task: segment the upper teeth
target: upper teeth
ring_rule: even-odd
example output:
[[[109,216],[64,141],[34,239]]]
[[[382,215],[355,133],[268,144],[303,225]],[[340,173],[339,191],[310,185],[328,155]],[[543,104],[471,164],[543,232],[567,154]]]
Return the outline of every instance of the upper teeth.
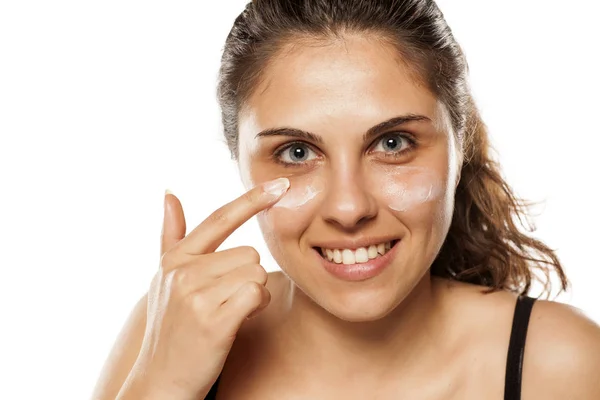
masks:
[[[392,242],[387,242],[376,245],[372,245],[367,247],[360,247],[355,250],[347,249],[329,249],[321,248],[321,254],[330,261],[340,264],[340,263],[347,264],[363,263],[375,258],[386,253],[391,247]]]

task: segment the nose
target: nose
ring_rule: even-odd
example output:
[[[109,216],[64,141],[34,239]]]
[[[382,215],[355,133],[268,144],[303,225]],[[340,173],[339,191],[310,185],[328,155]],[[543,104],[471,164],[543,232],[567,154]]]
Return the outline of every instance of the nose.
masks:
[[[323,219],[327,222],[336,225],[340,228],[346,230],[353,230],[364,225],[376,217],[378,208],[376,200],[369,191],[363,177],[362,173],[353,169],[342,169],[331,173],[329,181],[326,190],[326,196],[321,205],[321,211]]]

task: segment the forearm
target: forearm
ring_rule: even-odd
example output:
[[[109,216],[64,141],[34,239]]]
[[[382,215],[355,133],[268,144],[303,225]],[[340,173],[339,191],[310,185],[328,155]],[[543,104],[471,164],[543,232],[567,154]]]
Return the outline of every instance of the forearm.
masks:
[[[207,393],[201,393],[191,397],[189,393],[185,393],[174,385],[167,387],[162,385],[158,385],[149,378],[141,373],[136,371],[132,371],[121,388],[115,400],[202,400],[206,397]]]

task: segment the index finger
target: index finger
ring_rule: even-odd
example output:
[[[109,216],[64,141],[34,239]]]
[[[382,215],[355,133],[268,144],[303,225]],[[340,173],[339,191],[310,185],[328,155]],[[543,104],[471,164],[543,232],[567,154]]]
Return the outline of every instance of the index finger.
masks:
[[[264,183],[251,189],[231,202],[216,210],[175,246],[186,254],[204,254],[214,252],[221,244],[229,236],[244,223],[259,212],[275,204],[289,188],[290,183],[287,178],[280,178]]]

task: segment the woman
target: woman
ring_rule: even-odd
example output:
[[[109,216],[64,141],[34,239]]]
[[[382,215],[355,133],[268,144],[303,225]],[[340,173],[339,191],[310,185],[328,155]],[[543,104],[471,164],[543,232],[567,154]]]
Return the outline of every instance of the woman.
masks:
[[[568,282],[557,256],[544,244],[519,231],[515,217],[525,217],[523,203],[515,198],[490,156],[487,132],[468,89],[466,59],[434,2],[425,0],[295,0],[258,0],[248,4],[232,28],[224,49],[218,92],[226,138],[249,192],[213,213],[188,235],[180,202],[173,194],[166,195],[160,267],[147,295],[137,304],[111,354],[95,391],[95,399],[398,399],[600,399],[600,328],[572,307],[526,296],[536,269],[558,275],[564,291]],[[242,247],[215,252],[224,239],[255,214],[265,239],[282,272],[266,273],[254,248]]]

